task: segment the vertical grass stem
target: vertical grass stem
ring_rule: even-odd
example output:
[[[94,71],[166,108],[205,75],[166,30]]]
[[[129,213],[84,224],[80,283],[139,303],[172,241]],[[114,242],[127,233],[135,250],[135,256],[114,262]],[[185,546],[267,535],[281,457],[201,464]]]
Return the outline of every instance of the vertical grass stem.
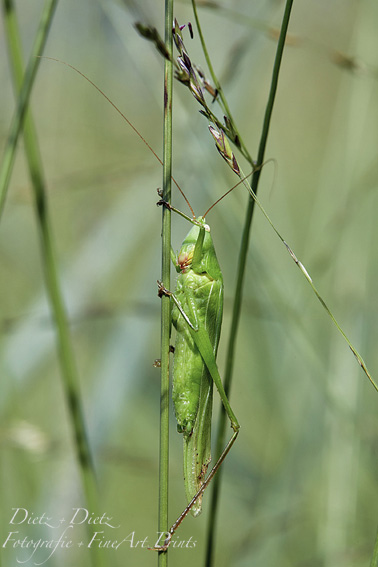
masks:
[[[375,544],[372,556],[371,558],[370,567],[378,567],[378,532],[377,532]]]
[[[161,300],[161,383],[160,414],[159,483],[159,517],[158,528],[159,532],[166,532],[168,528],[168,490],[169,468],[169,362],[171,319],[170,298],[164,295]],[[171,198],[172,150],[172,95],[173,73],[172,61],[165,59],[164,76],[164,117],[163,140],[163,199],[170,204]],[[162,281],[165,288],[170,289],[171,215],[169,208],[163,207],[162,212]],[[173,0],[165,0],[165,42],[166,48],[172,59],[172,50],[173,40],[172,36],[173,20]],[[159,552],[158,563],[160,567],[166,567],[168,563],[168,552]]]

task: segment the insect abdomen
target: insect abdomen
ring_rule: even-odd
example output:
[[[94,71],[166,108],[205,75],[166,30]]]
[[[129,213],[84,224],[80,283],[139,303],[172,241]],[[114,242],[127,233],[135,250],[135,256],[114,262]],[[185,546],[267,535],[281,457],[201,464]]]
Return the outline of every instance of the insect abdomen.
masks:
[[[197,414],[198,408],[201,381],[206,367],[193,339],[187,323],[176,306],[172,312],[173,323],[177,331],[175,347],[173,378],[173,399],[178,427],[178,431],[187,434],[191,434]],[[189,314],[188,295],[184,290],[189,288],[196,304],[197,324],[205,326],[216,353],[220,335],[214,331],[214,320],[219,315],[221,290],[218,283],[211,279],[205,274],[198,275],[191,271],[186,274],[182,274],[178,277],[176,296],[185,312]]]

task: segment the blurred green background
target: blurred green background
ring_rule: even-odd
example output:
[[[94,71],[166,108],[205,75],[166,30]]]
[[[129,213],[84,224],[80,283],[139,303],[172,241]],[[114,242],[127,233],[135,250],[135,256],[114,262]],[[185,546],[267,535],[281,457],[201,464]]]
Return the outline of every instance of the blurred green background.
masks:
[[[216,566],[346,567],[367,565],[373,549],[377,524],[378,396],[259,209],[253,227],[231,402],[242,431],[224,466],[216,560]],[[135,540],[153,539],[157,528],[158,492],[159,374],[153,363],[159,356],[160,307],[155,281],[160,277],[160,211],[156,207],[156,188],[161,186],[161,167],[123,120],[89,84],[64,65],[43,60],[31,99],[48,183],[50,210],[63,290],[70,320],[89,434],[100,481],[101,508],[122,528],[105,533],[118,541],[135,531]],[[277,227],[305,265],[339,322],[364,358],[374,377],[378,376],[377,326],[378,94],[378,4],[373,0],[302,0],[294,4],[266,156],[276,159],[264,168],[259,195]],[[24,507],[36,516],[70,517],[73,508],[85,506],[57,361],[53,330],[47,305],[30,184],[21,142],[0,230],[1,372],[0,416],[1,544],[13,528],[29,538],[50,539],[51,531],[40,525],[9,526],[13,508]],[[148,0],[141,2],[66,0],[59,3],[44,53],[76,66],[104,90],[161,155],[162,124],[163,62],[151,45],[139,37],[132,25],[137,19],[154,25],[163,33],[165,3]],[[267,29],[280,27],[284,3],[278,0],[222,0],[223,10],[202,5],[200,15],[212,60],[249,151],[256,156],[277,41]],[[183,85],[174,84],[174,173],[197,214],[201,214],[235,182],[215,148],[197,104]],[[207,216],[225,279],[225,315],[218,358],[223,372],[243,214],[248,197],[240,187]],[[197,541],[195,549],[171,549],[169,565],[203,564],[208,498],[205,493],[203,514],[199,519],[188,518],[177,533],[177,539]],[[182,443],[172,414],[170,457],[170,517],[173,521],[185,505],[182,471]],[[0,31],[0,135],[3,148],[14,106],[3,27]],[[44,2],[17,2],[25,59],[29,53]],[[104,554],[108,565],[156,565],[156,554],[125,544]],[[58,550],[45,564],[50,567],[91,565],[88,549]],[[1,549],[2,565],[8,567],[30,557],[30,552],[7,548]],[[189,228],[183,219],[173,216],[173,247],[177,249]],[[193,60],[205,68],[197,34],[185,43]],[[176,3],[175,14],[181,23],[193,20],[189,1]],[[47,556],[40,552],[24,564],[43,561]],[[174,204],[184,209],[182,198],[174,193]]]

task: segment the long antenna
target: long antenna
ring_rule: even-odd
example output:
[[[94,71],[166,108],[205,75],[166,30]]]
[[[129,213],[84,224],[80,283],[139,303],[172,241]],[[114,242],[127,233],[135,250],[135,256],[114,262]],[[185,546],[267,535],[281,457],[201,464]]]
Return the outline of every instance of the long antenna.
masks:
[[[247,175],[242,178],[232,187],[217,200],[213,203],[203,216],[204,217],[208,216],[207,215],[212,209],[216,205],[230,193],[242,183],[248,179],[257,169],[260,169],[268,163],[272,161],[275,165],[277,163],[276,162],[275,158],[269,158],[263,163],[258,167],[257,166]],[[273,184],[275,180],[275,178],[274,177]],[[254,198],[253,196],[252,194],[252,198]]]
[[[251,172],[240,180],[232,187],[218,199],[213,203],[205,213],[203,217],[204,219],[207,215],[212,209],[214,207],[222,200],[231,192],[247,179],[252,174],[254,170],[251,171]]]
[[[127,123],[138,136],[147,147],[153,154],[160,164],[163,166],[162,160],[147,141],[132,123],[125,115],[107,95],[88,77],[82,72],[78,69],[72,65],[66,62],[59,59],[46,56],[38,56],[41,58],[46,59],[60,63],[70,68],[77,73],[82,77],[96,89],[111,105],[117,112]],[[172,179],[174,183],[183,197],[189,208],[192,214],[193,218],[196,218],[193,210],[186,196],[176,180],[172,175]]]

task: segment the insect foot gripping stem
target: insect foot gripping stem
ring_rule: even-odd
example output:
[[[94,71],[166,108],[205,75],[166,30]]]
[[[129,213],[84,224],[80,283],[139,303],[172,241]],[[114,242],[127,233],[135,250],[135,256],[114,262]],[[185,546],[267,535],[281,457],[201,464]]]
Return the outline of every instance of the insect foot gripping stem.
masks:
[[[161,281],[157,280],[158,288],[158,297],[161,298],[164,296],[166,296],[170,297],[172,294],[173,293],[168,290],[167,290]]]
[[[151,550],[159,552],[166,552],[168,549],[169,545],[170,545],[173,533],[172,531],[168,531],[170,532],[165,532],[166,536],[163,545],[159,546],[149,547],[148,550]]]
[[[158,206],[163,206],[168,209],[170,210],[174,210],[172,206],[165,200],[164,199],[160,199],[156,204]]]

